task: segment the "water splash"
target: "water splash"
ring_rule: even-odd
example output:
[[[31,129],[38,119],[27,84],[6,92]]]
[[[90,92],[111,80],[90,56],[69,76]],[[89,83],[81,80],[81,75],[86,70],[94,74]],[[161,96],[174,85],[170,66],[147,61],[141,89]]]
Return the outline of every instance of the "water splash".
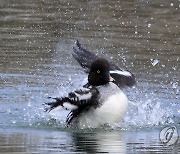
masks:
[[[174,120],[175,114],[176,112],[179,113],[178,104],[171,102],[164,102],[164,99],[157,95],[153,93],[148,89],[145,92],[145,88],[141,89],[138,87],[125,91],[128,96],[129,100],[129,106],[126,114],[123,120],[114,126],[110,126],[111,128],[116,129],[131,130],[157,126],[157,127],[168,124],[178,124],[178,120]],[[26,103],[19,104],[19,103],[9,106],[5,105],[3,109],[2,105],[0,110],[5,111],[3,115],[10,119],[7,124],[7,120],[1,121],[2,125],[10,127],[10,126],[25,127],[33,127],[51,129],[55,129],[59,128],[63,129],[67,127],[65,122],[68,111],[54,111],[49,113],[45,112],[42,104],[47,101],[44,95],[40,95],[32,98],[32,100]],[[70,91],[72,91],[82,86],[79,82],[79,80],[70,80],[68,85],[60,87],[58,91],[52,96],[59,96],[66,95]],[[178,85],[177,83],[172,86],[176,89]],[[85,76],[80,76],[81,80],[83,80]],[[139,86],[143,87],[146,85],[141,85]],[[149,86],[145,87],[148,88]]]
[[[158,126],[175,123],[174,121],[173,108],[165,106],[163,102],[162,102],[157,98],[153,98],[150,94],[146,96],[141,98],[137,100],[129,101],[129,105],[127,113],[124,118],[121,122],[110,127],[114,129],[121,128],[119,129],[128,130],[139,129],[144,128]],[[55,110],[49,114],[47,113],[42,113],[42,115],[44,115],[45,116],[41,119],[41,115],[40,113],[38,118],[44,121],[44,120],[48,123],[43,123],[44,126],[44,124],[48,126],[50,125],[53,127],[60,127],[64,128],[66,124],[65,125],[65,120],[68,113],[68,111],[66,111],[60,110],[62,111]],[[56,123],[52,123],[52,118],[56,121],[53,121]],[[136,96],[140,94],[135,94]],[[171,105],[172,104],[168,105],[171,106]]]
[[[158,101],[157,102],[152,99],[146,99],[148,100],[137,102],[129,102],[129,108],[124,120],[120,126],[126,128],[126,129],[137,128],[135,129],[142,128],[156,126],[162,125],[170,123],[174,123],[173,118],[173,111],[170,109],[168,109],[164,108],[162,103]]]
[[[155,66],[160,62],[158,59],[151,59],[151,63],[154,67]]]

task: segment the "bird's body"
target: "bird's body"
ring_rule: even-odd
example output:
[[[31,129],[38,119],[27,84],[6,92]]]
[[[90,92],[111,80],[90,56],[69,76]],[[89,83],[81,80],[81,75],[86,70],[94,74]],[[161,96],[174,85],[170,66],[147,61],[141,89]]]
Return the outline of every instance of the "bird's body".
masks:
[[[134,85],[135,81],[134,76],[131,72],[122,70],[116,65],[103,58],[99,58],[95,55],[82,48],[78,41],[76,44],[76,48],[74,48],[74,55],[73,55],[83,68],[85,68],[88,75],[88,83],[82,89],[69,93],[67,97],[53,98],[56,100],[53,102],[46,103],[48,106],[45,111],[50,111],[54,109],[59,106],[63,107],[64,109],[71,110],[67,117],[66,121],[68,126],[70,125],[79,127],[80,128],[95,128],[105,124],[113,124],[119,122],[123,117],[126,111],[128,104],[128,100],[126,96],[121,89],[121,87],[130,86]],[[88,54],[92,58],[88,60]]]
[[[94,107],[93,106],[91,107],[86,111],[81,113],[81,115],[74,120],[73,122],[72,120],[72,124],[77,126],[79,128],[86,128],[90,127],[91,128],[95,128],[105,124],[112,124],[120,122],[120,121],[125,113],[128,105],[128,100],[126,96],[121,90],[118,86],[111,82],[103,86],[98,86],[97,89],[99,92],[98,105]]]

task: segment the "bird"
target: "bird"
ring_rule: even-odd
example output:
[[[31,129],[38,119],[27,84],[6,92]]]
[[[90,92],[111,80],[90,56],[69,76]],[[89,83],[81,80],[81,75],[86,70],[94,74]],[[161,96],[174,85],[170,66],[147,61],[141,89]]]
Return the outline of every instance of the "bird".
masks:
[[[81,128],[96,128],[107,124],[109,125],[117,123],[121,120],[126,112],[128,105],[128,99],[122,90],[123,87],[129,86],[133,86],[135,83],[135,78],[133,74],[129,71],[120,69],[119,67],[112,62],[104,58],[101,58],[81,47],[81,46],[78,40],[73,48],[73,52],[74,50],[73,56],[77,61],[84,69],[87,74],[87,83],[79,89],[69,93],[67,96],[63,97],[50,98],[55,101],[45,103],[46,107],[45,110],[48,112],[60,106],[61,107],[67,110],[71,110],[67,116],[66,123],[68,127],[71,126]]]
[[[116,85],[121,88],[131,87],[135,85],[136,83],[135,77],[134,74],[129,71],[130,70],[120,68],[120,67],[113,62],[109,60],[108,61],[110,65],[110,74],[115,80]],[[99,56],[98,56],[82,47],[82,46],[78,40],[75,43],[74,47],[73,45],[73,51],[74,51],[72,55],[74,58],[80,65],[84,70],[85,73],[89,73],[90,68],[93,61],[101,57]]]

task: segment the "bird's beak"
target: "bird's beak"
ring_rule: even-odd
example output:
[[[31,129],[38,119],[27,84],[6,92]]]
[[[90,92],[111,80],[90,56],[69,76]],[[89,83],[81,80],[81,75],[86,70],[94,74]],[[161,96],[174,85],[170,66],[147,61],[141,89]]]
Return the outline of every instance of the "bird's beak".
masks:
[[[114,78],[113,79],[110,75],[109,80],[110,82],[114,82],[115,81]]]

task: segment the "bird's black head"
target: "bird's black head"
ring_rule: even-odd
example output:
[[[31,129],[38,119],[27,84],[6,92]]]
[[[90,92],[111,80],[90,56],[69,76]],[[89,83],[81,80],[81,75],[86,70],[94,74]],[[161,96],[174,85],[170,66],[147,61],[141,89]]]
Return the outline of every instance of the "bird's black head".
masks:
[[[109,71],[110,71],[110,66],[108,61],[104,59],[100,58],[96,60],[91,64],[91,66],[90,71],[88,76],[88,80],[89,84],[93,86],[97,86],[104,85],[111,81],[112,81],[112,77],[111,79]]]

